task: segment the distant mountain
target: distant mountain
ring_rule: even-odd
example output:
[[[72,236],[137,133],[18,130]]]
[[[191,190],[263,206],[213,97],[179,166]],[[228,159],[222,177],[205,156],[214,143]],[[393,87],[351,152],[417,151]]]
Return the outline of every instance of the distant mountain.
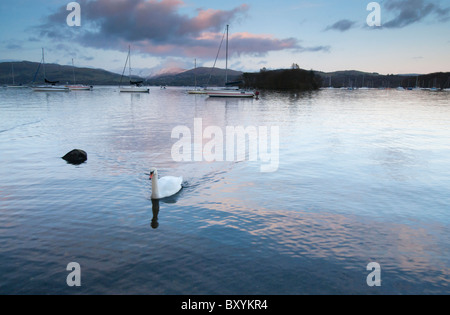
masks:
[[[331,86],[338,88],[351,86],[356,87],[364,86],[377,88],[382,87],[388,87],[395,88],[401,86],[405,88],[414,87],[417,81],[420,87],[431,88],[431,87],[444,88],[450,88],[450,72],[443,72],[420,75],[413,74],[405,75],[381,75],[377,73],[370,73],[353,70],[348,71],[324,72],[314,71],[316,84],[319,84],[321,79],[323,87],[329,87],[331,77]],[[146,85],[192,86],[197,82],[197,86],[224,86],[226,70],[217,68],[200,67],[195,69],[187,70],[178,68],[160,69],[152,69],[151,73],[146,69],[134,69],[133,73],[138,74],[132,78],[138,80],[144,80]],[[119,85],[122,78],[121,74],[115,73],[100,69],[88,68],[76,68],[54,64],[45,64],[47,80],[55,81],[59,80],[61,84],[72,83],[74,70],[77,84],[98,85]],[[25,61],[12,61],[10,62],[0,62],[0,85],[12,84],[12,64],[14,68],[15,84],[28,84],[32,82],[38,69],[40,69],[36,76],[36,84],[44,84],[43,66],[38,63]],[[242,71],[228,70],[228,81],[238,81],[246,77],[249,82],[245,82],[246,86],[250,87],[254,80],[262,78],[252,74],[245,76]],[[275,70],[272,74],[276,75],[278,71],[285,71],[281,69]],[[127,77],[122,79],[125,85],[128,81]],[[269,82],[266,77],[265,83]]]
[[[77,84],[98,85],[120,85],[121,75],[100,69],[84,68],[74,68],[71,66],[63,66],[56,64],[46,64],[45,67],[47,80],[56,81],[60,81],[60,84],[73,83],[73,72],[75,72],[76,82]],[[0,84],[12,84],[12,63],[14,68],[14,76],[16,84],[30,84],[33,80],[38,69],[40,69],[36,76],[35,84],[44,84],[43,66],[35,62],[21,61],[23,62],[6,62],[0,63]],[[124,82],[128,82],[128,78],[124,78]]]
[[[186,70],[178,68],[160,69],[153,73],[148,73],[148,69],[133,69],[133,73],[139,74],[132,79],[141,80],[145,80],[144,84],[148,85],[193,86],[197,78],[197,86],[223,86],[225,83],[225,75],[226,71],[223,69],[203,67],[191,70]],[[46,64],[45,67],[47,79],[53,81],[59,81],[60,84],[73,83],[73,71],[75,71],[76,84],[99,85],[119,85],[122,77],[121,74],[115,73],[100,69],[84,68],[80,68],[55,64]],[[14,67],[14,76],[16,84],[30,84],[33,80],[37,71],[35,84],[44,84],[43,66],[35,62],[21,61],[23,62],[6,62],[0,63],[0,84],[4,85],[8,84],[12,84],[12,63]],[[242,74],[240,71],[228,70],[228,80],[232,81],[239,78]],[[126,76],[122,83],[127,83],[128,79]]]
[[[176,67],[171,67],[173,68],[165,68],[154,71],[152,74],[146,76],[148,80],[150,78],[155,78],[159,77],[164,76],[176,75],[184,72],[188,70]]]
[[[228,73],[228,82],[238,80],[242,76],[243,72],[239,71],[231,70],[227,70],[218,68],[201,67],[194,69],[185,71],[175,74],[163,74],[150,78],[146,81],[151,85],[158,85],[181,86],[194,86],[197,80],[197,86],[224,86],[225,84],[226,73]]]
[[[165,75],[173,75],[186,71],[186,69],[175,67],[163,68],[159,67],[155,67],[153,68],[133,68],[132,71],[133,74],[142,78],[148,79]],[[120,74],[121,75],[123,71],[123,68],[119,68],[111,70],[113,73]],[[128,75],[128,70],[127,68],[125,74]]]

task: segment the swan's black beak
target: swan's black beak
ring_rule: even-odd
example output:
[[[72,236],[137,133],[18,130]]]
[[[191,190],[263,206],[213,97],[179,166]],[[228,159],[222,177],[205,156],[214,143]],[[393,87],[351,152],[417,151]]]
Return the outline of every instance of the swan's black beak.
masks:
[[[155,172],[151,172],[150,175],[149,179],[152,180],[154,173]]]

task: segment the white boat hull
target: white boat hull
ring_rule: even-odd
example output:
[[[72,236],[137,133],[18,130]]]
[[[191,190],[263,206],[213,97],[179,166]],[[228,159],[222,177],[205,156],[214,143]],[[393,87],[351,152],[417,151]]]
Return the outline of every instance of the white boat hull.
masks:
[[[9,89],[15,89],[28,88],[28,86],[18,85],[11,85],[9,86],[5,86]]]
[[[32,87],[33,91],[38,92],[68,92],[70,91],[69,88],[65,87],[49,86],[39,86],[37,87]]]
[[[216,91],[207,91],[206,94],[210,97],[219,97],[238,98],[251,98],[255,97],[255,93],[253,92],[234,90],[218,90]]]
[[[139,87],[121,87],[120,90],[121,93],[149,93],[150,91],[150,89],[149,88]]]
[[[189,89],[188,94],[207,94],[207,91],[203,90],[190,90]]]
[[[72,91],[91,91],[93,88],[90,86],[85,86],[81,85],[79,86],[66,86]]]

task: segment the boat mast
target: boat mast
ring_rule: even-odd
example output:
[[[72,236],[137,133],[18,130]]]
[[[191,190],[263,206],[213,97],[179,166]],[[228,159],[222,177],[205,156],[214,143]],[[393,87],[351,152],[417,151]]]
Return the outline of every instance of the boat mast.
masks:
[[[194,70],[195,84],[195,90],[197,90],[197,80],[196,71],[197,67],[196,62],[196,58],[195,61],[195,66]]]
[[[73,83],[75,86],[76,82],[75,76],[74,63],[73,58],[72,59],[73,74]]]
[[[44,48],[42,48],[42,61],[44,76],[44,81],[46,78],[45,63],[45,57]]]
[[[130,84],[131,82],[131,47],[129,44],[129,52],[128,56],[129,62],[129,74]]]
[[[226,28],[227,32],[226,45],[226,71],[225,80],[225,84],[228,83],[228,47],[229,31],[229,25],[227,24]]]
[[[15,85],[15,81],[14,70],[13,62],[11,62],[12,72],[13,85]]]

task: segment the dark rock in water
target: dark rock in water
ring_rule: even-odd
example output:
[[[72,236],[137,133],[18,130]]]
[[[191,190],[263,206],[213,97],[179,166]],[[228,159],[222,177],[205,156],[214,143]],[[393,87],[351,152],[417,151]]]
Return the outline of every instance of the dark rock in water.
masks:
[[[69,163],[74,165],[78,165],[83,163],[87,161],[87,153],[84,151],[83,150],[75,149],[68,153],[63,157],[61,158],[68,162]]]

